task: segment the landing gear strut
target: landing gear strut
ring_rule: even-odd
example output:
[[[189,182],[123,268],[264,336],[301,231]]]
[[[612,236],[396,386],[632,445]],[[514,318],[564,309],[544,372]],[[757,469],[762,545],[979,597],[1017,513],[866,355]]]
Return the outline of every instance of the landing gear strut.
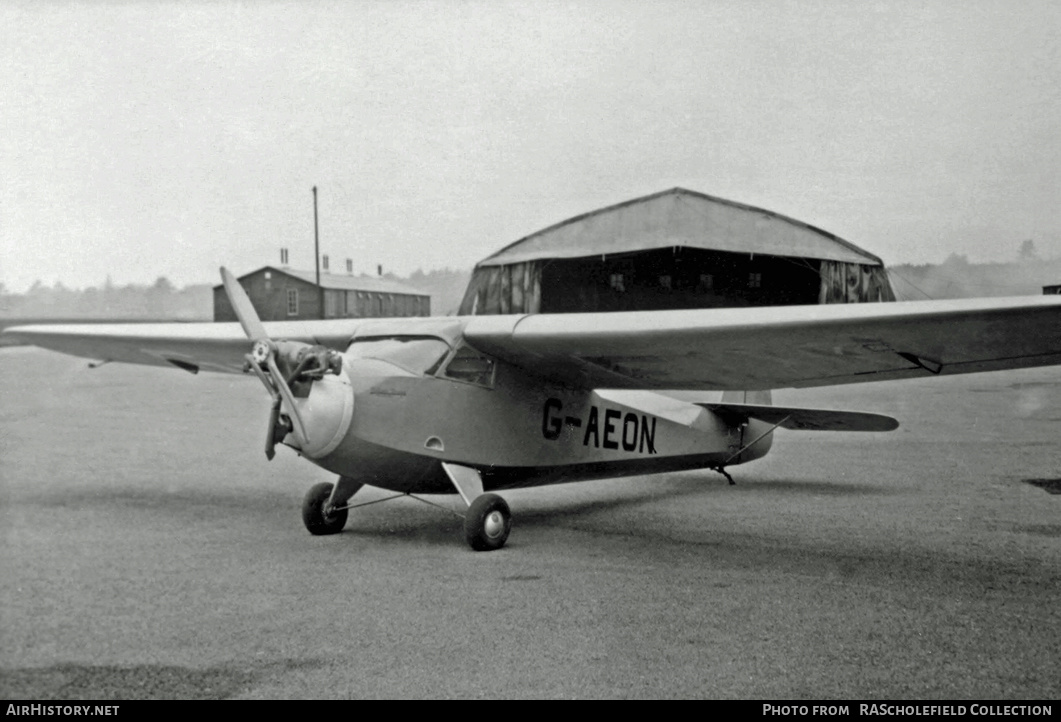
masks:
[[[512,519],[510,510],[504,499],[493,493],[483,493],[482,481],[478,471],[470,467],[443,461],[442,468],[468,507],[464,520],[465,539],[472,549],[479,551],[490,551],[500,549],[506,542],[512,527]]]
[[[735,485],[735,481],[731,475],[721,465],[716,467],[711,467],[713,470],[722,475],[726,478],[731,486]]]
[[[468,506],[467,512],[463,515],[465,539],[472,549],[478,551],[490,551],[500,549],[505,545],[512,527],[512,516],[507,502],[497,494],[484,493],[479,472],[472,468],[443,462],[443,468]],[[343,530],[350,509],[406,497],[441,508],[460,517],[459,512],[407,493],[399,493],[389,497],[367,501],[361,504],[348,504],[350,498],[361,488],[361,484],[347,477],[340,477],[336,484],[324,482],[313,486],[305,496],[302,511],[303,521],[308,531],[314,535],[337,534]]]

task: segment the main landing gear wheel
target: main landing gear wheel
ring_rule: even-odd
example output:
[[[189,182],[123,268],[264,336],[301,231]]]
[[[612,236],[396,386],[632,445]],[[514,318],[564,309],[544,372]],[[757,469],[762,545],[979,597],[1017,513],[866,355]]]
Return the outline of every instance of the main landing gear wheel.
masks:
[[[509,535],[512,523],[510,510],[504,499],[495,494],[483,494],[476,498],[469,507],[465,517],[464,529],[467,543],[476,551],[486,551],[500,549],[505,543]]]
[[[326,481],[313,486],[306,495],[303,502],[302,513],[303,521],[306,528],[312,535],[326,535],[340,533],[346,524],[349,510],[343,509],[336,511],[326,508],[330,499],[334,485]]]

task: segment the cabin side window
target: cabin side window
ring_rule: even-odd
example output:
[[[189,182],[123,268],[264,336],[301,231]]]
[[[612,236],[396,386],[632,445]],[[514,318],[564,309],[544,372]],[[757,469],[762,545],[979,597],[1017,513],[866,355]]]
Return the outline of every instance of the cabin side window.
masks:
[[[440,375],[445,378],[487,387],[493,387],[496,364],[495,360],[467,345],[462,344],[453,355],[443,368]]]
[[[287,315],[292,316],[298,315],[299,297],[298,289],[287,289]]]
[[[433,337],[411,336],[398,336],[394,337],[372,337],[352,339],[346,351],[347,356],[353,358],[369,358],[388,362],[413,373],[429,375],[435,374],[449,354],[450,346],[443,340]]]

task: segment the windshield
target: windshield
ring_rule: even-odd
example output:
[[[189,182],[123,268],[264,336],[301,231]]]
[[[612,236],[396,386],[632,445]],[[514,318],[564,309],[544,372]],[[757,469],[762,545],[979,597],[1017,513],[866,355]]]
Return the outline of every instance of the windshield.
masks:
[[[395,337],[354,339],[346,351],[347,355],[357,358],[368,358],[386,361],[418,374],[433,373],[450,349],[447,343],[435,337]]]

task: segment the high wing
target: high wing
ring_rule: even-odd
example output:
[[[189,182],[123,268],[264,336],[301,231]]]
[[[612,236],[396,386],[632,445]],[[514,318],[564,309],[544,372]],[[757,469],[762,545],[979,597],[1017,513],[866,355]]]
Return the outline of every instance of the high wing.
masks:
[[[277,322],[264,324],[270,336],[342,349],[353,335],[434,334],[454,343],[462,336],[472,345],[543,378],[585,388],[616,388],[716,390],[806,387],[1061,364],[1061,296],[902,302],[879,304],[826,305],[577,314]],[[26,343],[92,359],[239,373],[250,344],[237,323],[26,325],[4,330],[0,345]]]
[[[974,299],[857,304],[521,316],[480,316],[466,320],[464,339],[479,349],[545,377],[585,387],[713,390],[809,387],[1061,364],[1061,297],[1046,296],[999,299]]]
[[[240,374],[252,344],[238,322],[227,323],[145,323],[37,325],[9,327],[0,334],[0,346],[31,345],[106,362],[112,361],[148,365],[177,367],[194,373],[203,370]],[[262,325],[271,338],[321,345],[341,351],[346,349],[352,338],[397,335],[427,335],[439,337],[454,345],[460,337],[461,325],[456,318],[407,317],[386,319],[349,319],[267,322]]]
[[[119,324],[86,324],[21,326],[5,329],[0,340],[0,345],[35,345],[73,355],[98,360],[162,366],[173,366],[193,372],[206,370],[240,374],[251,346],[239,323],[123,323]],[[274,337],[343,349],[355,330],[350,320],[340,321],[310,321],[265,323],[266,330]]]

